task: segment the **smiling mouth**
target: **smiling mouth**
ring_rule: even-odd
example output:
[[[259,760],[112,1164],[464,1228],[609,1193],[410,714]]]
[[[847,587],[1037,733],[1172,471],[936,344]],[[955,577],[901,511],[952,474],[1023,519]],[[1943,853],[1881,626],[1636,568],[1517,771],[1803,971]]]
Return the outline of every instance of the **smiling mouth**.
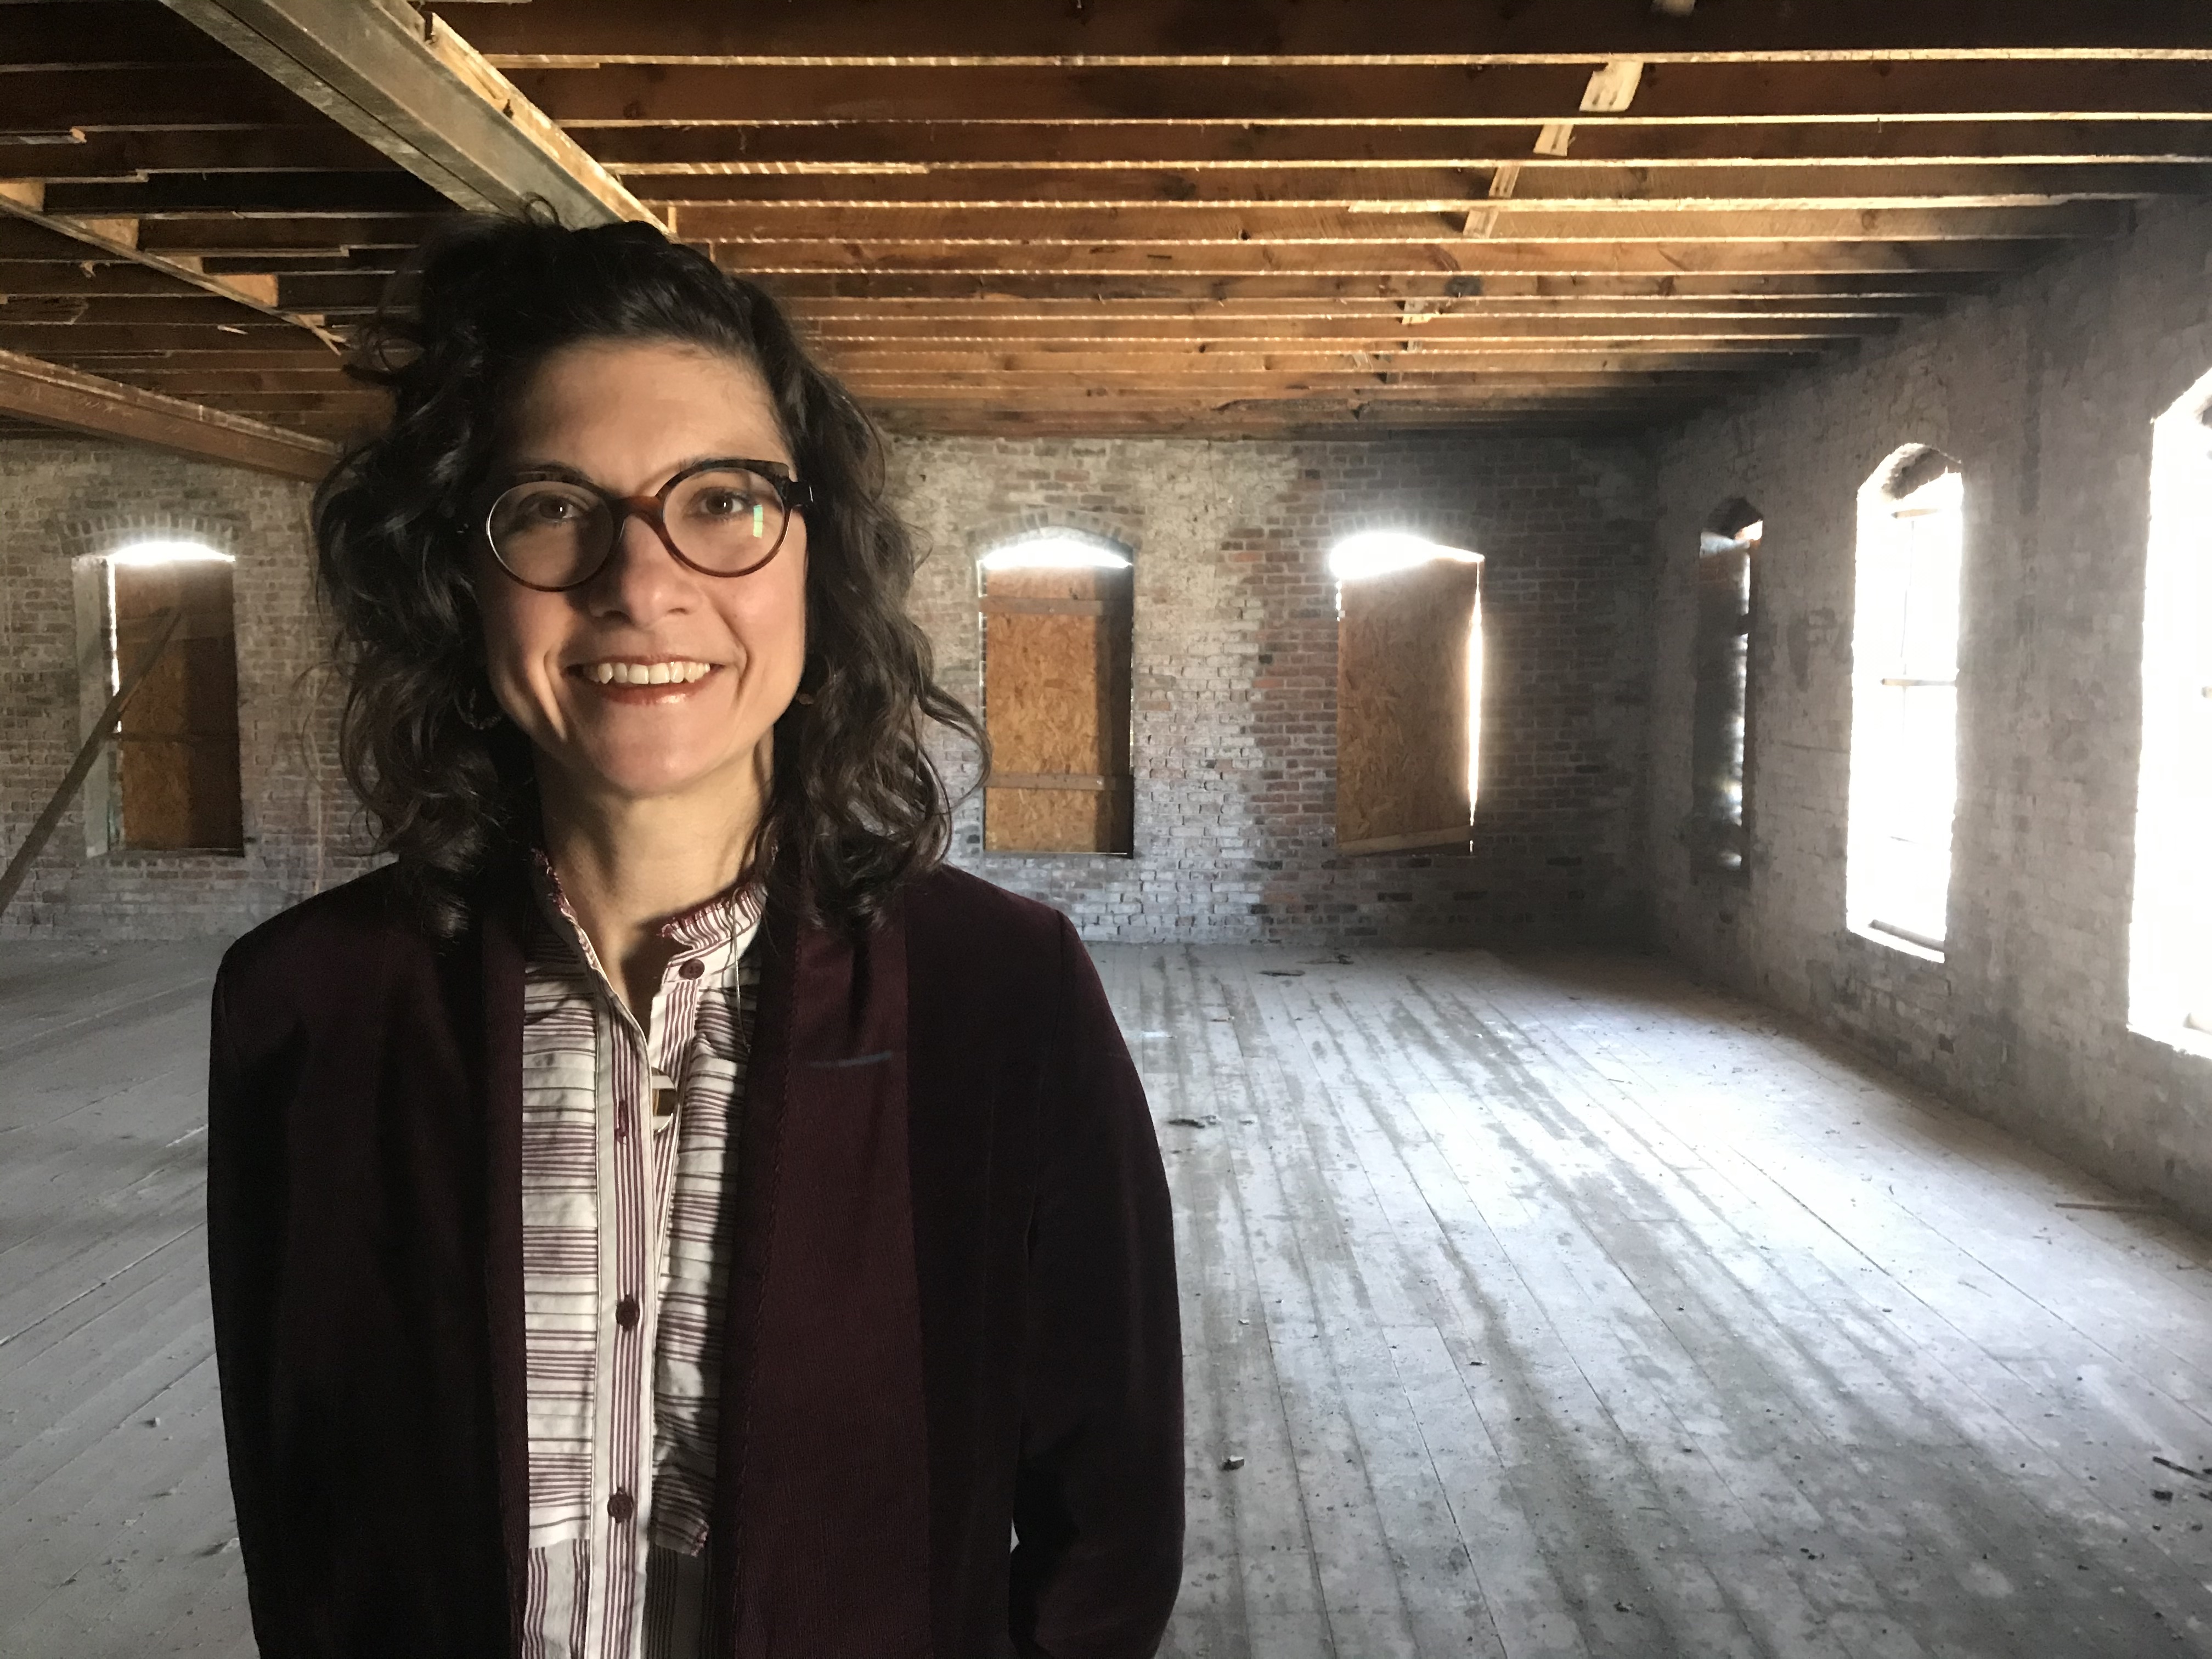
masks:
[[[695,684],[715,671],[717,665],[693,659],[669,659],[650,662],[630,660],[605,660],[575,665],[568,672],[592,685],[634,686],[686,685]]]

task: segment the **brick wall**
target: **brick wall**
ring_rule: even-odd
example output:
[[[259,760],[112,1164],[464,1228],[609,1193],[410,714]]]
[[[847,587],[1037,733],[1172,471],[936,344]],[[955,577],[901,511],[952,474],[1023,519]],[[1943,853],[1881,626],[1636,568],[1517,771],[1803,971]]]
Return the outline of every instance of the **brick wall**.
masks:
[[[2151,423],[2212,366],[2212,208],[2194,204],[2148,213],[2132,238],[2078,252],[1833,365],[1693,423],[1661,451],[1650,859],[1660,933],[1669,948],[1712,975],[1806,1014],[1886,1060],[2134,1189],[2161,1192],[2212,1220],[2212,1063],[2128,1030],[2127,994]],[[1946,960],[1930,963],[1845,931],[1843,921],[1856,491],[1887,454],[1907,441],[1936,446],[1963,463],[1968,488],[1960,728],[1960,779]],[[1695,549],[1705,515],[1738,494],[1765,513],[1753,639],[1748,869],[1741,880],[1694,872],[1682,833],[1690,809]]]
[[[0,934],[45,933],[122,939],[231,933],[362,867],[359,826],[335,772],[329,688],[316,673],[325,633],[313,610],[304,485],[137,447],[70,437],[0,441],[0,856],[11,855],[70,766],[87,719],[81,699],[73,562],[149,538],[194,539],[234,555],[245,855],[126,851],[88,858],[82,793],[0,924]]]
[[[1638,927],[1639,756],[1644,739],[1649,467],[1632,445],[1588,440],[1422,436],[1333,442],[902,440],[894,447],[894,489],[931,551],[914,599],[949,688],[972,702],[979,695],[975,560],[1019,532],[1060,526],[1107,535],[1134,551],[1134,858],[982,854],[978,801],[963,806],[957,830],[958,860],[994,880],[1060,904],[1092,939],[1453,942],[1498,939],[1622,937]],[[1345,533],[1372,527],[1406,528],[1484,553],[1486,679],[1481,798],[1473,854],[1338,856],[1334,848],[1336,620],[1327,550]]]
[[[1637,927],[1649,465],[1631,445],[1591,440],[1412,438],[1325,443],[899,441],[893,488],[932,550],[914,601],[956,693],[978,697],[975,557],[1018,531],[1060,525],[1102,532],[1134,550],[1134,858],[982,854],[978,802],[961,809],[957,856],[992,878],[1062,905],[1094,939],[1419,941],[1620,937]],[[360,867],[361,828],[333,773],[328,690],[314,677],[323,633],[312,609],[303,487],[124,447],[58,439],[0,445],[0,706],[9,713],[0,757],[0,809],[11,848],[67,765],[81,730],[70,561],[147,535],[197,536],[236,555],[246,856],[86,853],[78,812],[58,833],[4,926],[115,938],[230,931]],[[1474,853],[1344,857],[1334,852],[1335,617],[1325,552],[1344,532],[1375,526],[1407,527],[1486,554],[1486,687],[1483,793]]]

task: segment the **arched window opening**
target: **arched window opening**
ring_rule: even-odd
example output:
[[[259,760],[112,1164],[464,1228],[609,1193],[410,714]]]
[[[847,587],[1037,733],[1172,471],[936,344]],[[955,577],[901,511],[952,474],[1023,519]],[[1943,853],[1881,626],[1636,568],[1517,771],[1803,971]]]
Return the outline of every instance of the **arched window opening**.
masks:
[[[1339,624],[1337,841],[1344,852],[1385,852],[1468,843],[1479,786],[1482,664],[1480,555],[1401,532],[1377,532],[1349,536],[1331,550],[1328,566],[1339,584]]]
[[[2212,823],[2212,374],[2209,374],[2154,424],[2149,537],[2146,571],[2142,673],[2143,700],[2130,951],[2130,1026],[2178,1048],[2212,1054],[2212,874],[2208,874],[2207,825]]]
[[[987,552],[978,562],[983,667],[983,714],[994,754],[984,802],[984,845],[991,852],[1130,854],[1133,846],[1130,727],[1133,560],[1127,550],[1101,538],[1060,529],[1024,537]]]
[[[1740,497],[1717,509],[1701,533],[1698,567],[1692,755],[1692,841],[1699,866],[1730,873],[1744,870],[1748,852],[1746,798],[1747,737],[1749,702],[1750,635],[1756,551],[1764,536],[1763,514]]]
[[[82,702],[88,727],[131,672],[167,635],[122,715],[115,740],[88,776],[84,795],[88,853],[96,855],[117,850],[242,852],[243,838],[232,556],[194,540],[148,539],[78,562]]]
[[[1947,933],[1953,827],[1957,793],[1958,659],[1966,491],[1958,464],[1937,450],[1910,445],[1895,453],[1862,489],[1859,498],[1846,891],[1847,924],[1856,932],[1909,952],[1941,957]]]

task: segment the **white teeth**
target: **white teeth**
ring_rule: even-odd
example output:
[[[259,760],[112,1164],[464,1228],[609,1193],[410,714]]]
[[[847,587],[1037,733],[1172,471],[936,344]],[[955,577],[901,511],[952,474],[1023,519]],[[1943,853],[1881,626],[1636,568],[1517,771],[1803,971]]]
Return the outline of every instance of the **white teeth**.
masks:
[[[592,683],[602,685],[610,684],[650,685],[673,684],[687,684],[696,682],[712,672],[712,665],[697,661],[667,661],[648,664],[605,661],[583,665],[582,673]]]

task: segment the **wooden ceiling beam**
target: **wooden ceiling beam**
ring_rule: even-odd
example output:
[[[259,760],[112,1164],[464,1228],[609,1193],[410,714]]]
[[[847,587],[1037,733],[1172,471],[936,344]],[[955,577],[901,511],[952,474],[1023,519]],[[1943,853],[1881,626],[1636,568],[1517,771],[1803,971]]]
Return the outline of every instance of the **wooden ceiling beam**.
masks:
[[[1174,207],[1464,211],[1489,204],[1497,167],[1403,167],[1154,169],[931,169],[919,172],[650,175],[636,180],[641,196],[664,216],[708,203],[847,209],[936,207],[1000,210],[1073,206],[1091,211]],[[1863,165],[1661,167],[1553,163],[1520,170],[1511,200],[1562,210],[1581,205],[1613,209],[1626,204],[1740,211],[1829,208],[2020,207],[2076,201],[2212,193],[2212,165]],[[100,186],[83,201],[142,210],[146,201],[121,186]]]
[[[1065,400],[1082,404],[1118,402],[1169,405],[1210,396],[1283,396],[1305,390],[1337,390],[1425,402],[1476,400],[1488,389],[1541,392],[1577,389],[1611,392],[1630,389],[1746,384],[1756,376],[1750,368],[1726,371],[1692,368],[1581,369],[1533,367],[1526,369],[1425,379],[1406,375],[1327,371],[1193,376],[1170,384],[1150,380],[1071,386],[1065,379],[1017,387],[1004,374],[850,374],[841,377],[857,397],[898,396],[907,402],[998,399],[1015,407],[1046,407]]]
[[[931,249],[1009,245],[1025,249],[1107,243],[1297,246],[1447,242],[1487,239],[1562,247],[1577,244],[1969,241],[2105,238],[2124,234],[2131,222],[2125,203],[2081,202],[2033,208],[1808,209],[1731,211],[1638,204],[1582,211],[1508,202],[1446,212],[1429,208],[1375,212],[1332,208],[1224,208],[1155,204],[1135,208],[853,207],[795,204],[683,204],[671,209],[672,231],[679,240],[736,247],[805,242],[854,242]],[[1480,211],[1489,229],[1469,235],[1469,211]]]
[[[0,412],[59,428],[144,443],[165,449],[299,479],[319,480],[337,458],[335,446],[273,426],[120,384],[13,352],[0,351]]]
[[[1054,125],[1129,122],[1194,123],[1212,126],[1362,122],[1407,125],[1571,122],[1584,128],[1689,121],[1853,122],[1991,118],[2045,122],[2117,118],[2186,120],[2212,116],[2212,79],[2196,60],[2044,61],[2006,57],[1975,62],[1724,62],[1646,65],[1629,113],[1582,113],[1589,62],[1457,67],[1220,66],[1081,68],[776,65],[723,68],[653,65],[514,71],[515,86],[556,122],[600,126],[871,121],[1034,123]],[[172,4],[210,4],[215,0],[167,0]]]
[[[155,251],[198,254],[301,252],[314,253],[333,249],[384,248],[403,252],[413,248],[444,220],[445,215],[396,213],[388,215],[316,216],[174,215],[137,220],[141,245]]]
[[[221,330],[246,326],[231,301],[188,289],[155,295],[35,295],[9,292],[5,267],[0,267],[0,326],[28,325],[80,326],[103,325]],[[282,325],[256,314],[252,322],[276,330]]]
[[[1858,241],[1581,244],[1571,246],[1470,240],[1303,246],[1243,243],[1196,246],[1170,243],[971,246],[937,250],[908,244],[813,241],[713,246],[719,263],[742,274],[868,273],[872,278],[912,273],[1029,281],[1047,273],[1139,279],[1164,275],[1204,279],[1267,275],[1346,276],[1581,275],[1671,276],[1959,272],[1998,273],[2021,268],[2048,247],[2043,243],[1941,241],[1910,244]]]
[[[82,245],[71,245],[78,259],[38,261],[0,258],[0,299],[29,298],[100,303],[111,300],[182,301],[198,304],[207,290],[189,286],[167,273],[148,266],[111,261],[83,261]],[[319,310],[314,306],[299,307],[285,302],[284,309]]]
[[[247,347],[258,343],[279,350],[288,348],[295,337],[291,331],[276,327],[215,326],[206,324],[172,326],[124,325],[23,323],[9,321],[6,309],[0,309],[0,347],[61,358],[75,358],[94,353],[191,350],[196,347],[231,349]],[[334,353],[326,358],[334,367],[339,360]]]
[[[183,21],[143,0],[45,0],[10,6],[3,34],[5,59],[12,73],[34,69],[84,67],[112,64],[118,60],[178,65],[230,62],[229,54]]]
[[[299,99],[248,64],[228,59],[212,63],[172,66],[159,62],[9,72],[7,98],[0,102],[0,135],[33,135],[105,129],[236,128],[260,125],[297,125],[313,118]]]
[[[248,370],[335,377],[343,375],[338,360],[326,355],[316,356],[289,350],[240,349],[246,343],[218,334],[211,338],[227,342],[228,345],[174,351],[84,349],[60,343],[43,354],[52,361],[70,364],[90,372],[122,379],[141,372],[167,370],[181,374]]]
[[[224,172],[157,174],[140,181],[49,182],[45,191],[49,211],[83,216],[129,216],[141,218],[224,213],[335,216],[380,214],[418,215],[444,211],[447,204],[422,180],[387,166],[376,170],[308,172]]]
[[[581,226],[629,219],[654,222],[652,214],[446,24],[417,17],[404,7],[349,0],[163,0],[165,3],[281,85],[455,203],[477,210],[513,211],[532,198],[544,198],[567,223]]]
[[[0,169],[13,177],[47,180],[134,182],[163,173],[362,171],[384,164],[384,158],[349,133],[303,109],[309,125],[169,131],[89,131],[78,125],[40,143],[10,143],[1,152]]]
[[[335,350],[337,343],[319,315],[281,309],[273,278],[212,271],[188,251],[167,250],[142,240],[141,222],[130,217],[77,217],[46,212],[43,185],[0,179],[0,252],[12,242],[33,258],[49,258],[63,249],[83,264],[106,262],[135,264],[176,282],[179,294],[198,289],[234,306],[239,326],[249,326],[264,319],[301,330]]]
[[[890,121],[854,116],[826,125],[723,125],[681,127],[578,125],[570,130],[609,169],[627,180],[690,173],[768,173],[782,170],[1146,167],[1250,170],[1310,166],[1467,167],[1532,160],[1541,124],[1399,125],[1387,120],[1334,125],[1107,123],[1089,126],[1014,123]],[[1567,162],[1653,167],[1797,162],[1944,164],[1997,160],[2014,163],[2160,162],[2197,165],[2212,160],[2212,125],[2203,121],[1984,119],[1820,122],[1581,123],[1573,126]]]
[[[1376,317],[1200,319],[1121,318],[1108,312],[1089,316],[961,324],[935,319],[852,320],[807,325],[808,340],[825,350],[844,352],[900,345],[947,350],[970,349],[1054,349],[1110,344],[1121,349],[1166,351],[1258,349],[1333,340],[1423,351],[1455,349],[1485,342],[1679,337],[1701,339],[1827,339],[1880,335],[1895,330],[1895,317],[1761,318],[1647,315],[1615,317],[1488,316],[1407,319]],[[9,307],[0,305],[0,322],[10,316]]]
[[[1984,272],[1912,270],[1862,272],[1484,272],[1432,269],[1418,271],[1342,276],[1290,271],[1202,276],[1149,271],[1135,276],[1044,273],[793,272],[764,276],[779,297],[796,308],[901,306],[916,309],[948,304],[1024,307],[1036,305],[1280,306],[1328,301],[1419,305],[1468,301],[1711,299],[1735,302],[1820,298],[1936,300],[1985,290],[1993,278]]]
[[[1112,6],[1041,6],[1026,0],[909,0],[889,6],[866,0],[811,0],[805,6],[726,9],[685,0],[534,0],[528,7],[449,5],[439,9],[462,17],[482,48],[496,59],[615,61],[629,55],[659,64],[695,59],[780,64],[805,60],[968,62],[1009,58],[1091,62],[1179,56],[1255,66],[1280,57],[1362,60],[1412,46],[1433,60],[1553,58],[1583,64],[1620,57],[1650,60],[1797,53],[2009,53],[2057,50],[2212,56],[2212,19],[2196,0],[2133,0],[2127,5],[2081,5],[2078,0],[1929,0],[1911,7],[1867,6],[1863,0],[1796,0],[1790,6],[1707,4],[1681,16],[1661,15],[1640,0],[1553,0],[1540,7],[1465,4],[1462,0],[1395,0],[1381,30],[1375,12],[1363,5],[1287,7],[1264,0],[1120,0]]]

